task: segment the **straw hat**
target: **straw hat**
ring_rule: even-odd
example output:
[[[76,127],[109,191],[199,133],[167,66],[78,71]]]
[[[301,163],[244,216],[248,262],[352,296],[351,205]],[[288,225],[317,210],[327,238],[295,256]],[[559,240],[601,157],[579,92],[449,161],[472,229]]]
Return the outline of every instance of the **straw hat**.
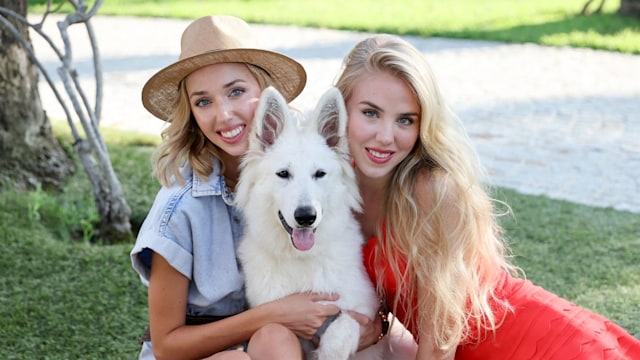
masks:
[[[274,86],[280,91],[287,101],[293,100],[302,90],[306,82],[306,74],[304,68],[296,61],[282,54],[259,48],[247,22],[235,17],[224,15],[202,17],[192,22],[183,33],[181,41],[181,52],[178,61],[164,68],[151,77],[144,86],[142,92],[142,101],[145,108],[154,115],[163,120],[168,121],[173,109],[173,105],[178,96],[178,84],[190,73],[204,66],[228,62],[253,64],[263,69],[270,75],[274,82]]]

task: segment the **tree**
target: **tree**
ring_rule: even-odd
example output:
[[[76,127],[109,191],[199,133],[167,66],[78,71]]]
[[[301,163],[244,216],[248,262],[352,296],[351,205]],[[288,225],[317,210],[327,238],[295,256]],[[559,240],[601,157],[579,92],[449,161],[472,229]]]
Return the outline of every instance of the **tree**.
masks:
[[[621,0],[621,5],[618,11],[618,14],[622,15],[633,16],[637,18],[640,18],[640,0]]]
[[[76,10],[57,23],[64,46],[62,50],[57,48],[46,33],[41,32],[42,25],[50,11],[51,2],[40,23],[34,24],[29,23],[26,18],[26,0],[19,0],[16,5],[14,0],[0,0],[0,29],[2,38],[13,38],[13,47],[20,50],[11,50],[19,55],[7,56],[5,60],[7,64],[19,69],[27,58],[31,64],[30,82],[28,86],[6,93],[17,99],[26,99],[19,103],[10,103],[0,109],[0,118],[4,119],[2,123],[7,138],[11,138],[22,118],[12,113],[24,108],[38,107],[41,118],[41,128],[46,128],[49,138],[55,143],[51,135],[49,122],[42,110],[37,89],[37,74],[34,69],[35,64],[47,81],[64,110],[74,141],[73,145],[92,185],[94,198],[100,219],[97,235],[104,242],[121,242],[130,240],[132,236],[130,221],[130,209],[124,197],[120,183],[111,164],[107,149],[99,130],[102,96],[102,75],[98,48],[90,21],[103,1],[96,0],[92,8],[88,9],[83,0],[67,0]],[[94,74],[96,81],[96,98],[92,107],[81,86],[72,62],[72,47],[67,32],[68,27],[77,24],[85,25],[93,53]],[[73,113],[62,98],[61,92],[51,79],[51,76],[38,61],[31,46],[27,31],[29,27],[45,39],[60,59],[61,66],[57,69],[64,88],[71,102]],[[12,144],[15,149],[29,148],[30,142],[27,137],[26,141],[17,140]],[[44,164],[36,157],[33,162],[38,163],[41,168],[51,171],[51,165]],[[83,132],[78,130],[75,119],[80,122]],[[27,134],[33,133],[33,125],[25,130]],[[48,153],[43,153],[46,160],[52,156]],[[0,98],[5,98],[1,88]],[[19,168],[20,162],[13,167]]]
[[[619,15],[628,16],[634,16],[640,19],[640,0],[621,0],[620,6],[617,12]],[[597,14],[601,13],[606,0],[599,0],[599,3],[595,10],[591,10],[590,7],[594,0],[587,0],[583,7],[581,13],[582,15]]]
[[[587,1],[583,7],[582,12],[581,10],[582,15],[588,15],[592,13],[597,13],[595,14],[601,13],[605,2],[605,0],[600,0],[600,2],[598,6],[594,11],[590,10],[591,3],[595,0],[587,0]]]
[[[74,171],[73,163],[53,136],[51,131],[50,124],[41,105],[38,89],[38,74],[37,69],[25,48],[14,35],[4,30],[6,26],[0,26],[0,88],[0,189],[8,183],[12,183],[18,188],[28,188],[38,186],[49,188],[59,188],[67,175]],[[26,0],[0,0],[0,5],[21,15],[26,16]],[[13,26],[18,33],[30,44],[28,27],[16,19],[0,17],[0,21],[4,20]]]

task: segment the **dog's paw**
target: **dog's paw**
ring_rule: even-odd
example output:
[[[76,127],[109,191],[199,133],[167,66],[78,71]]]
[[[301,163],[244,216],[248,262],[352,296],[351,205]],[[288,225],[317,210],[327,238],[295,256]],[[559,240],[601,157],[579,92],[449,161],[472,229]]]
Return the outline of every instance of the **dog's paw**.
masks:
[[[315,353],[317,360],[347,360],[350,356],[356,352],[359,340],[359,324],[352,318],[345,314],[341,314],[326,330],[321,338],[319,346]]]

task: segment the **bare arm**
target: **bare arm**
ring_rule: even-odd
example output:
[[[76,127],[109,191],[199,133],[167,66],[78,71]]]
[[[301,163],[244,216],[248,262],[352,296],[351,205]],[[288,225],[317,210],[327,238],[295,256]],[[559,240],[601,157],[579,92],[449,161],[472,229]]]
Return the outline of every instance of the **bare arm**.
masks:
[[[431,341],[421,341],[418,346],[418,349],[415,360],[453,360],[455,356],[455,347],[447,351],[436,349]],[[422,340],[422,334],[421,337]]]
[[[460,201],[455,184],[441,171],[435,171],[431,172],[423,172],[419,181],[428,185],[416,187],[416,199],[420,208],[427,215],[437,208],[437,215],[430,217],[436,234],[444,234],[453,233],[457,223],[456,219],[460,217],[457,204]],[[437,347],[435,343],[434,334],[430,333],[431,325],[428,321],[432,321],[430,312],[418,309],[418,313],[421,331],[416,360],[453,360],[455,356],[456,346],[452,346],[449,350],[442,350]],[[423,281],[417,281],[417,296],[422,299],[429,293],[429,289],[425,288],[429,282]],[[435,189],[440,189],[443,185],[446,188],[445,193],[440,203],[438,203],[435,194]]]
[[[382,330],[382,324],[381,319],[377,316],[372,319],[365,315],[361,313],[350,310],[343,311],[348,314],[358,322],[360,326],[360,337],[358,349],[359,351],[377,343],[379,341]]]
[[[298,294],[251,309],[225,319],[204,325],[185,326],[185,318],[189,280],[176,270],[161,256],[154,252],[148,290],[149,316],[154,354],[158,359],[179,359],[202,358],[229,348],[234,345],[247,341],[256,330],[269,323],[280,323],[288,327],[299,336],[310,339],[327,316],[338,312],[339,308],[334,305],[323,305],[316,302],[321,300],[336,301],[336,296],[326,296],[314,294]]]

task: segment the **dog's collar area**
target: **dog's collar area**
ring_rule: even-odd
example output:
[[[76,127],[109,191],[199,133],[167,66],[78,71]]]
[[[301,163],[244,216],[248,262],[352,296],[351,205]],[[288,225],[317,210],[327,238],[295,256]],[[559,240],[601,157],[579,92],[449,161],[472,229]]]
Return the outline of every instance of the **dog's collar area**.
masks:
[[[312,336],[311,342],[315,347],[316,349],[319,345],[321,340],[322,335],[326,332],[327,328],[343,313],[340,310],[339,312],[333,315],[327,317],[323,324],[318,328],[316,333]]]

